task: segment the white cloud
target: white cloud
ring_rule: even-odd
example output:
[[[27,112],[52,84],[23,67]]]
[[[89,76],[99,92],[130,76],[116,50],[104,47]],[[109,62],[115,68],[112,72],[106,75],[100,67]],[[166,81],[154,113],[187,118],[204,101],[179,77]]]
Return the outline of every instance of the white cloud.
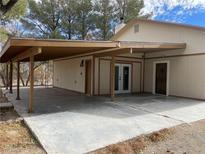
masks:
[[[164,14],[166,10],[170,10],[174,9],[176,7],[180,7],[183,9],[178,13],[181,15],[183,14],[182,10],[188,10],[196,8],[205,9],[205,0],[144,0],[145,6],[143,10],[142,9],[142,14],[151,13],[153,13],[153,17],[156,17],[158,15]],[[166,6],[166,9],[165,8]]]

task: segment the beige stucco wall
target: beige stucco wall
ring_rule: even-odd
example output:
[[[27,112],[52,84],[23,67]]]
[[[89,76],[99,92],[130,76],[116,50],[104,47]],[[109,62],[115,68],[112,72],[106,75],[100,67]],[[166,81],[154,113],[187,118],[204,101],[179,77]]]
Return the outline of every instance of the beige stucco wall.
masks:
[[[60,60],[54,61],[54,86],[56,87],[63,88],[75,91],[84,93],[85,89],[85,67],[80,67],[80,65],[81,61],[87,59],[91,59],[91,57],[83,57],[85,58],[80,58],[65,60]]]
[[[63,88],[75,91],[84,93],[85,87],[85,67],[80,67],[81,60],[92,59],[92,57],[81,57],[83,58],[79,58],[64,60],[58,60],[54,61],[54,86],[56,87]],[[101,95],[110,93],[110,57],[101,57],[100,61],[99,58],[95,58],[94,87],[95,88],[94,93],[96,95],[100,94]],[[141,54],[135,54],[131,55],[127,54],[123,54],[121,59],[121,57],[116,58],[116,62],[117,64],[120,60],[120,63],[128,63],[132,64],[133,68],[133,74],[132,72],[133,77],[133,81],[132,83],[133,91],[131,92],[140,92],[142,83],[142,66],[143,64],[141,59],[136,59],[137,57],[141,58]],[[136,57],[134,58],[128,58],[130,57]],[[91,87],[93,88],[92,84]],[[107,60],[102,60],[105,59]]]
[[[185,54],[190,53],[205,52],[205,45],[204,41],[205,35],[205,31],[189,28],[171,25],[155,23],[147,23],[143,21],[140,21],[135,24],[139,24],[139,32],[135,33],[134,32],[134,26],[131,27],[116,39],[116,40],[125,41],[129,41],[150,42],[161,42],[182,43],[187,43],[187,47],[185,51],[180,50],[182,51],[169,52],[169,54],[180,54],[178,53]]]
[[[110,61],[104,60],[100,60],[100,73],[99,71],[100,79],[99,77],[100,83],[99,81],[100,87],[100,94],[109,94],[110,92]]]
[[[184,50],[176,50],[164,51],[152,53],[147,53],[145,58],[161,57],[154,59],[145,59],[145,91],[149,92],[153,92],[153,68],[154,62],[167,60],[170,62],[169,89],[169,95],[188,97],[194,98],[205,99],[205,55],[203,55],[205,52],[205,42],[204,44],[205,36],[205,32],[201,30],[194,29],[177,26],[167,25],[162,24],[152,23],[139,22],[139,29],[139,33],[134,33],[134,27],[132,27],[126,31],[123,35],[119,36],[118,40],[125,41],[153,42],[166,42],[187,43],[187,48]],[[198,53],[203,53],[200,55],[194,55]],[[167,58],[162,58],[167,56]],[[168,57],[173,56],[175,57]]]
[[[142,70],[143,68],[142,67],[143,63],[133,63],[132,67],[133,65],[133,81],[132,79],[133,88],[132,86],[133,90],[132,92],[137,93],[142,91],[142,83],[143,85],[142,81],[143,83],[142,78],[143,73],[142,75]]]
[[[156,59],[152,59],[146,60],[145,69],[145,91],[150,92],[152,92],[153,76],[153,63],[157,61],[161,61],[168,60],[170,64],[169,88],[169,95],[188,97],[194,98],[205,99],[205,68],[204,70],[205,62],[205,55],[201,55],[199,56],[190,56],[180,57],[170,58]]]

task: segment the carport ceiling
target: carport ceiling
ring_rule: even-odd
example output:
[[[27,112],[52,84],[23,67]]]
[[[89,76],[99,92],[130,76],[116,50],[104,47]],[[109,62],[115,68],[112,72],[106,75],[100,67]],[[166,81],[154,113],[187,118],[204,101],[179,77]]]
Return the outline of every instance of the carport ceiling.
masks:
[[[10,38],[7,42],[3,48],[3,49],[0,54],[0,62],[4,63],[9,61],[16,57],[18,55],[34,47],[40,47],[42,50],[41,54],[36,55],[35,57],[35,61],[42,61],[55,59],[73,56],[82,55],[96,55],[108,54],[106,55],[114,54],[118,54],[125,53],[129,52],[129,50],[131,47],[133,52],[150,52],[166,50],[180,49],[184,49],[187,45],[184,43],[157,43],[151,42],[153,43],[147,42],[130,42],[122,41],[124,42],[116,41],[94,41],[72,40],[50,39],[42,39],[14,38]],[[28,59],[24,59],[24,61],[26,60]]]

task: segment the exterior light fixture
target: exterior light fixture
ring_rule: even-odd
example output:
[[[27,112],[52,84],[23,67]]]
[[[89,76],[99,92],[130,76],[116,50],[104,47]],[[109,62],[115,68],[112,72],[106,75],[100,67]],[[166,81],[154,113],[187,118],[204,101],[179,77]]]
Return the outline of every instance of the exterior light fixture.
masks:
[[[81,60],[80,67],[84,67],[84,60]]]
[[[134,53],[133,52],[133,49],[131,47],[130,49],[130,54]]]

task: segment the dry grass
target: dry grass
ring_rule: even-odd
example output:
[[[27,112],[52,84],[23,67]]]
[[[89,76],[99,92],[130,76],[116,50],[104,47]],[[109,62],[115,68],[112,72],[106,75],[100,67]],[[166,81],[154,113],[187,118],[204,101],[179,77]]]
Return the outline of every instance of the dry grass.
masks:
[[[13,112],[6,112],[0,115],[2,116],[0,122],[0,153],[3,154],[17,154],[15,153],[27,154],[34,153],[43,154],[45,153],[33,137],[30,132],[25,126],[23,122],[18,116],[15,112],[11,111]]]
[[[4,150],[8,148],[19,147],[26,147],[28,145],[36,144],[35,141],[30,134],[27,129],[28,128],[25,128],[21,121],[16,121],[14,122],[9,122],[1,123],[0,126],[0,150]]]
[[[163,129],[157,132],[155,132],[147,136],[148,139],[152,142],[157,142],[165,140],[171,133],[173,131],[170,129]]]
[[[164,129],[157,132],[152,133],[148,135],[143,135],[139,137],[135,138],[132,139],[127,141],[116,144],[111,145],[93,152],[90,152],[90,154],[138,154],[142,152],[149,144],[154,142],[154,143],[162,141],[166,139],[172,132],[173,131],[168,129]]]

